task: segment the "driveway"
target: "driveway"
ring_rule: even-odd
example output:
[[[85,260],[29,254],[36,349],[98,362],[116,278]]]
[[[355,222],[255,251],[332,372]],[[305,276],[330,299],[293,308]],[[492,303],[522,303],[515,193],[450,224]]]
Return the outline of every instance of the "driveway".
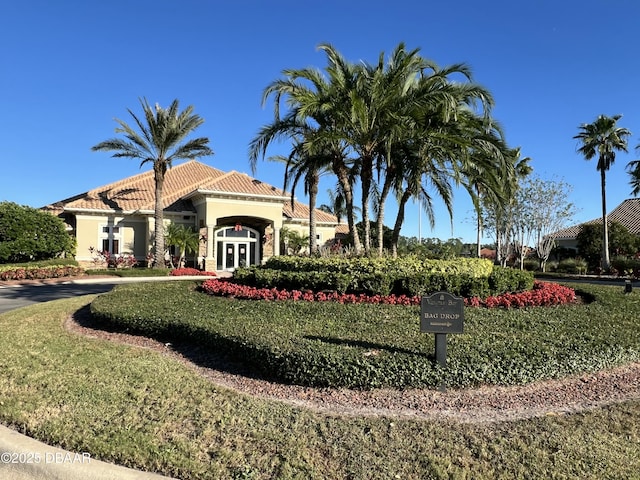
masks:
[[[22,284],[0,284],[0,313],[38,303],[84,295],[105,293],[111,290],[115,284],[154,281],[203,280],[215,277],[201,276],[187,276],[137,277],[114,277],[80,278],[71,280],[31,282],[26,282]],[[224,271],[219,277],[227,276]]]

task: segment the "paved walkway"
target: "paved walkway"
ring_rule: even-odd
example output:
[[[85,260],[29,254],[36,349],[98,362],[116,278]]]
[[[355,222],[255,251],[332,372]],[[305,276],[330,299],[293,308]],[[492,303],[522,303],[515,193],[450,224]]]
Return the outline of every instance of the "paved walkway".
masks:
[[[152,480],[169,479],[169,477],[138,471],[93,459],[88,452],[71,452],[49,446],[4,426],[0,424],[0,478],[4,480],[136,480]]]
[[[58,448],[53,447],[21,434],[5,426],[0,425],[0,479],[5,480],[148,480],[169,479],[169,477],[139,471],[100,461],[92,458],[89,452],[71,452]],[[73,284],[100,283],[125,283],[151,281],[189,280],[191,279],[200,280],[210,278],[201,276],[151,277],[138,278],[133,277],[87,277],[60,280],[56,283]],[[230,276],[227,272],[221,272],[220,277]],[[50,285],[55,282],[49,280],[41,284]],[[38,281],[28,283],[32,285]]]

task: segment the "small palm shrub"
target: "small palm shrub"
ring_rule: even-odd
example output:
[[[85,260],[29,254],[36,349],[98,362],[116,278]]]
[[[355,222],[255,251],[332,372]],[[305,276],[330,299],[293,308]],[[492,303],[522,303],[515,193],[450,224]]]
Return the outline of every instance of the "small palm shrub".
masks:
[[[586,274],[588,266],[587,260],[580,258],[569,258],[561,261],[558,264],[556,271],[560,273],[579,274]]]

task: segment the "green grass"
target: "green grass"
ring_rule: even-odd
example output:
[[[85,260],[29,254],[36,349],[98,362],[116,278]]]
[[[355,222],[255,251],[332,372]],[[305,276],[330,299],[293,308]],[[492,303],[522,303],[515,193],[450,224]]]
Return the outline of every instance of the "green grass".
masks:
[[[357,418],[323,415],[275,402],[259,400],[216,387],[180,363],[152,351],[86,338],[65,331],[62,326],[64,319],[91,301],[91,296],[39,305],[0,315],[0,421],[47,442],[77,451],[89,452],[96,458],[180,478],[199,479],[241,478],[254,479],[532,479],[640,479],[640,401],[634,401],[569,416],[554,416],[504,423],[476,425],[383,418]]]
[[[108,275],[122,277],[143,277],[164,276],[168,276],[171,270],[169,269],[158,269],[146,268],[140,267],[142,268],[113,269],[89,269],[85,271],[89,275]]]
[[[464,334],[448,336],[448,368],[444,375],[434,358],[434,335],[419,333],[420,308],[391,305],[316,303],[289,301],[268,302],[213,297],[194,291],[194,282],[173,282],[121,285],[92,302],[92,311],[104,321],[126,329],[167,341],[179,339],[196,342],[213,350],[229,352],[262,373],[288,382],[314,386],[332,386],[356,388],[391,387],[436,387],[444,377],[449,386],[461,387],[489,384],[512,385],[588,372],[640,360],[640,293],[624,294],[622,288],[582,285],[581,290],[596,300],[586,305],[565,305],[557,307],[510,309],[465,308]]]

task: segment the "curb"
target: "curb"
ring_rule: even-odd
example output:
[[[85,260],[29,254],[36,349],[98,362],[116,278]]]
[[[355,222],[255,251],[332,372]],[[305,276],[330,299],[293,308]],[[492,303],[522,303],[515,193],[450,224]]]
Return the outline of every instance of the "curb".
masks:
[[[0,478],[8,480],[110,480],[116,479],[127,480],[168,480],[172,478],[157,474],[140,471],[94,459],[86,452],[71,452],[58,448],[50,446],[19,433],[5,426],[0,425]]]

